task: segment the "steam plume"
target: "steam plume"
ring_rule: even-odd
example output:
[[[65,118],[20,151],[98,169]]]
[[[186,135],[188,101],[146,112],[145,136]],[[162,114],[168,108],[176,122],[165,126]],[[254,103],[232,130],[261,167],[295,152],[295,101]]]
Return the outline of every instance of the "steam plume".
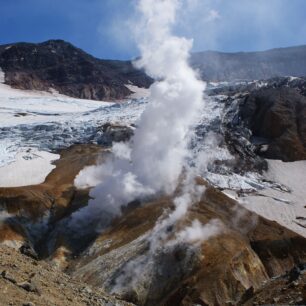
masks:
[[[99,182],[91,192],[92,199],[87,207],[74,215],[80,221],[84,217],[97,216],[97,211],[106,211],[113,215],[119,214],[122,206],[137,198],[141,198],[162,193],[170,194],[174,192],[188,156],[188,139],[191,127],[196,120],[199,111],[203,103],[203,92],[205,88],[205,84],[197,78],[196,74],[188,65],[189,52],[192,46],[192,41],[171,35],[171,27],[175,21],[176,10],[179,6],[179,0],[139,0],[138,9],[142,16],[136,35],[141,53],[141,59],[135,64],[140,68],[144,68],[147,73],[157,80],[150,88],[149,102],[140,119],[134,136],[130,143],[120,145],[120,150],[114,150],[115,156],[112,160],[95,168],[88,168],[83,170],[76,179],[76,186],[89,181],[93,178],[95,182]]]
[[[198,202],[204,190],[203,186],[195,184],[195,169],[189,166],[188,159],[192,156],[188,149],[192,134],[192,127],[197,121],[199,113],[203,107],[203,93],[205,89],[205,83],[199,80],[196,74],[188,64],[189,52],[192,46],[192,41],[172,35],[171,28],[175,21],[176,13],[181,2],[177,0],[139,0],[137,8],[142,17],[136,34],[141,54],[141,59],[135,63],[140,68],[145,69],[146,73],[157,80],[150,88],[149,103],[139,119],[138,126],[132,139],[129,143],[115,145],[113,149],[113,157],[97,167],[91,167],[82,171],[76,180],[77,186],[92,180],[98,183],[91,193],[92,199],[87,207],[76,213],[73,219],[75,223],[84,220],[89,221],[93,216],[97,216],[104,227],[112,216],[120,214],[121,208],[132,200],[160,194],[173,195],[176,190],[177,197],[173,200],[174,210],[166,215],[162,216],[146,239],[148,243],[148,253],[135,258],[126,264],[121,274],[115,280],[115,285],[111,291],[118,293],[131,289],[141,282],[141,278],[135,275],[135,271],[141,275],[151,270],[152,265],[160,253],[171,251],[179,244],[192,244],[195,248],[203,241],[219,233],[220,227],[220,222],[214,220],[203,226],[197,219],[188,227],[177,233],[168,230],[174,228],[177,221],[183,218],[192,204]],[[102,219],[102,215],[107,218]]]

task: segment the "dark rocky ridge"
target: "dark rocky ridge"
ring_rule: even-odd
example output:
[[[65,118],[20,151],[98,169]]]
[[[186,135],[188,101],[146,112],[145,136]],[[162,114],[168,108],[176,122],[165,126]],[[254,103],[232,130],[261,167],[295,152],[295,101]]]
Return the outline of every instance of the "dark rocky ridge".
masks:
[[[253,82],[242,84],[233,84],[220,88],[212,89],[209,93],[210,95],[219,94],[228,96],[225,108],[225,113],[222,124],[226,142],[230,151],[234,154],[238,154],[243,162],[245,162],[249,171],[250,165],[254,166],[257,170],[265,169],[262,159],[258,159],[258,156],[270,159],[280,159],[284,161],[306,160],[306,127],[305,123],[306,109],[306,78],[275,78],[262,82]],[[240,168],[244,165],[240,160]]]
[[[53,88],[66,95],[74,97],[98,100],[107,99],[121,99],[132,93],[124,85],[130,83],[142,87],[148,87],[153,81],[142,71],[135,69],[130,61],[105,60],[97,59],[69,43],[62,40],[50,40],[39,44],[27,43],[17,43],[0,46],[0,66],[5,73],[5,83],[14,87],[22,89],[48,90]],[[193,67],[200,71],[202,79],[208,81],[224,81],[245,80],[266,79],[285,76],[306,76],[306,46],[276,49],[260,52],[225,53],[209,51],[193,53],[190,60]]]
[[[54,89],[61,93],[72,97],[97,100],[108,99],[121,99],[132,93],[124,84],[132,84],[141,87],[147,87],[151,84],[152,80],[143,72],[134,68],[131,61],[102,60],[94,57],[79,49],[67,42],[60,40],[50,40],[45,42],[37,44],[29,43],[19,43],[0,46],[0,66],[5,73],[5,83],[19,89],[44,90]]]
[[[306,97],[300,94],[296,89],[290,88],[267,88],[255,92],[249,95],[245,100],[241,110],[242,118],[253,133],[253,141],[267,144],[267,148],[261,152],[261,155],[267,158],[280,159],[284,161],[306,160],[306,124],[305,120],[306,114]]]
[[[259,52],[249,52],[227,53],[209,51],[194,53],[191,58],[191,62],[192,66],[199,70],[202,79],[209,81],[223,81],[246,80],[258,80],[284,76],[306,76],[306,46],[296,46],[298,47],[282,48]]]

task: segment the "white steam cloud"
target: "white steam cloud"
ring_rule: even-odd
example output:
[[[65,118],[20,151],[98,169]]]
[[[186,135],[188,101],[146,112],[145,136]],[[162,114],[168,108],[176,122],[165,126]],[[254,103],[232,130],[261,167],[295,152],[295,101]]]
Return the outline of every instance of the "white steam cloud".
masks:
[[[148,237],[149,246],[148,255],[137,257],[126,265],[122,275],[116,279],[116,284],[113,291],[120,292],[128,286],[134,286],[139,280],[138,276],[133,277],[136,270],[144,273],[152,263],[161,250],[173,249],[178,244],[192,243],[195,247],[205,240],[219,233],[221,224],[214,220],[205,225],[196,220],[188,227],[177,233],[170,229],[175,229],[176,223],[186,215],[191,205],[198,202],[205,188],[195,183],[195,169],[189,165],[188,158],[195,158],[188,149],[192,136],[192,131],[204,104],[203,95],[206,84],[199,79],[188,63],[189,53],[192,46],[192,41],[172,35],[171,29],[176,20],[176,14],[181,2],[177,0],[139,0],[137,7],[142,16],[136,31],[136,35],[142,58],[136,63],[137,67],[145,69],[146,73],[157,80],[150,88],[149,103],[139,119],[138,126],[133,137],[130,142],[117,144],[113,149],[113,156],[99,166],[86,168],[79,175],[76,180],[77,186],[88,185],[93,182],[97,184],[90,194],[92,198],[88,206],[74,214],[73,219],[74,224],[97,217],[106,227],[108,219],[120,214],[123,206],[136,199],[141,199],[162,194],[177,195],[173,201],[174,209],[160,218]]]
[[[204,225],[199,221],[198,220],[194,220],[191,225],[180,232],[177,234],[179,241],[181,241],[187,243],[200,244],[205,240],[206,240],[220,233],[220,229],[222,228],[222,224],[219,220],[213,219],[215,220],[212,220],[208,223]]]
[[[179,0],[140,0],[138,4],[138,9],[142,16],[136,35],[141,53],[141,59],[135,63],[140,68],[144,68],[148,74],[157,80],[150,88],[149,102],[140,119],[133,138],[129,143],[117,145],[113,151],[114,157],[99,166],[86,168],[80,173],[75,182],[77,186],[84,185],[97,184],[90,194],[93,199],[89,203],[88,207],[74,214],[75,223],[80,222],[85,218],[88,222],[88,217],[97,216],[99,211],[106,211],[112,215],[120,215],[121,207],[136,199],[164,193],[172,194],[177,186],[179,178],[185,165],[189,154],[188,149],[191,127],[194,123],[203,104],[203,94],[205,87],[205,83],[199,80],[196,74],[188,65],[189,52],[192,46],[192,41],[171,35],[171,27],[175,21],[176,11],[179,6]]]

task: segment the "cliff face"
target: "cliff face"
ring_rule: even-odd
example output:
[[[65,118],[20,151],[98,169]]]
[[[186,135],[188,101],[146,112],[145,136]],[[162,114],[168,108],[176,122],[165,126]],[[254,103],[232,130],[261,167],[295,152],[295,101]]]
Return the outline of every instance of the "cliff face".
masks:
[[[151,83],[151,79],[143,72],[135,69],[130,61],[101,60],[94,57],[66,42],[61,40],[51,40],[38,44],[22,43],[0,46],[0,66],[5,74],[5,83],[19,89],[44,90],[54,89],[61,93],[72,97],[97,100],[114,99],[120,99],[128,96],[131,92],[124,84],[132,84],[141,87],[148,87]]]
[[[278,76],[306,76],[306,46],[301,46],[299,47],[295,47],[276,49],[260,52],[250,52],[228,53],[215,52],[209,51],[192,54],[191,61],[192,66],[200,71],[200,75],[204,80],[213,81],[255,80],[266,79]]]
[[[295,89],[291,88],[280,88],[282,89],[273,88],[260,90],[251,94],[246,99],[242,108],[242,117],[253,132],[253,139],[259,138],[267,144],[267,149],[260,154],[267,158],[280,159],[284,161],[306,160],[306,127],[305,123],[306,107],[306,98]]]
[[[253,157],[257,155],[270,159],[279,159],[286,162],[298,161],[306,159],[306,127],[305,123],[306,109],[306,78],[275,78],[261,82],[251,82],[245,85],[241,84],[234,86],[228,86],[220,91],[217,89],[218,94],[230,95],[227,104],[227,115],[224,119],[226,135],[231,147],[235,151],[246,153],[245,146],[242,142],[241,136],[243,135],[249,141],[253,151]],[[234,112],[235,108],[235,103],[238,103],[237,113]]]

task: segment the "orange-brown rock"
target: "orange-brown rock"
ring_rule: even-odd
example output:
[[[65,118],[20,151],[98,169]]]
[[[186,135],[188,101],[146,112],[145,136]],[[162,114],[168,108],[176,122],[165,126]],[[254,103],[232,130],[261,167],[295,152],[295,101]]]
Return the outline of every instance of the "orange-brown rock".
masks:
[[[207,186],[200,202],[194,204],[186,216],[175,225],[168,228],[169,239],[175,238],[177,233],[195,220],[199,220],[203,225],[216,218],[223,225],[218,235],[211,237],[199,246],[180,242],[171,247],[163,247],[153,254],[149,253],[149,238],[156,223],[166,217],[174,208],[172,197],[161,197],[146,203],[136,203],[123,210],[122,216],[114,220],[108,228],[101,233],[96,232],[96,228],[85,228],[80,232],[68,229],[65,217],[69,217],[73,211],[86,204],[88,200],[88,190],[81,192],[75,190],[73,186],[74,176],[86,165],[94,163],[101,152],[101,148],[94,146],[76,146],[61,153],[61,159],[56,163],[56,167],[42,185],[8,189],[1,189],[3,207],[14,217],[22,217],[19,221],[26,219],[34,224],[46,214],[50,214],[48,230],[37,237],[35,232],[24,231],[32,228],[21,222],[2,226],[1,242],[11,240],[32,243],[41,259],[49,259],[58,267],[64,269],[75,278],[96,288],[116,294],[121,299],[139,305],[207,305],[242,304],[252,300],[252,296],[261,290],[272,277],[283,275],[288,271],[306,261],[306,240],[298,235],[245,209],[237,203],[199,178],[196,183]],[[136,262],[132,279],[123,290],[117,290],[116,286],[119,276],[126,272],[127,265]],[[19,195],[14,203],[14,194]],[[145,267],[138,271],[141,265]],[[54,202],[50,201],[50,194]]]
[[[128,293],[124,292],[121,297],[140,305],[223,305],[227,303],[236,305],[250,288],[257,290],[270,278],[284,273],[306,259],[306,240],[298,235],[282,227],[276,223],[261,218],[245,210],[222,193],[212,188],[208,188],[200,202],[194,206],[184,220],[178,224],[175,232],[196,218],[204,224],[210,220],[217,218],[225,225],[225,230],[217,236],[211,238],[203,243],[200,249],[200,253],[195,254],[191,261],[185,253],[178,247],[175,252],[182,252],[181,258],[176,263],[175,256],[169,263],[167,251],[157,255],[153,264],[154,268],[160,271],[158,275],[153,272],[148,274],[142,281],[150,286],[139,284]],[[73,275],[93,285],[112,291],[112,284],[116,284],[116,279],[127,263],[141,255],[147,256],[147,245],[142,238],[150,234],[153,227],[165,209],[172,209],[171,199],[164,198],[135,209],[114,222],[110,229],[100,235],[84,255],[75,261],[70,268]],[[164,274],[169,276],[160,277]],[[134,277],[138,277],[137,272]]]
[[[61,151],[61,159],[55,162],[56,167],[46,178],[44,183],[32,186],[4,188],[0,188],[0,208],[9,214],[9,219],[2,222],[0,234],[0,242],[7,240],[7,237],[11,237],[13,241],[20,241],[21,237],[24,241],[28,240],[35,245],[39,239],[35,237],[36,233],[31,233],[31,226],[28,231],[25,228],[27,224],[31,224],[42,223],[42,231],[44,222],[51,224],[63,218],[82,205],[86,204],[88,200],[88,191],[77,191],[74,186],[73,182],[75,177],[85,166],[94,164],[102,151],[102,148],[94,145],[77,145],[68,149]]]
[[[126,303],[108,295],[104,292],[98,289],[77,281],[45,262],[39,262],[21,254],[12,248],[2,245],[0,247],[0,306],[15,305],[58,306],[82,306],[86,305],[99,306],[117,305],[120,306],[134,306],[130,303]]]

